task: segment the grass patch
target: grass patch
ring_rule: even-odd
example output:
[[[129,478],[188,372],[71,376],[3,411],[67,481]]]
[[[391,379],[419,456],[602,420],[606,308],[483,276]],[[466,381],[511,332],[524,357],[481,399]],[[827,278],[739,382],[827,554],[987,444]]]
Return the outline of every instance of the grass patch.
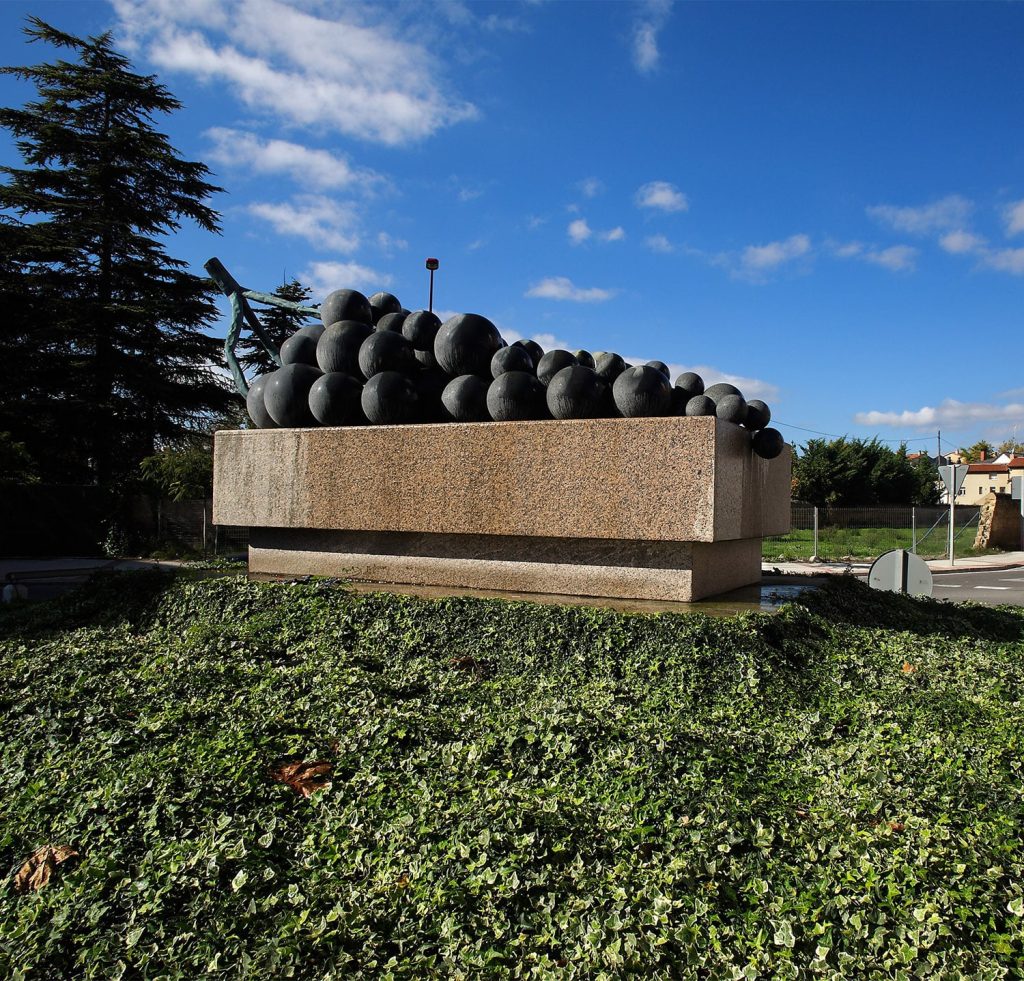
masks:
[[[875,558],[893,549],[911,550],[914,544],[913,531],[909,528],[844,528],[822,525],[819,531],[818,550],[820,559],[831,560],[850,558],[863,560]],[[765,561],[806,561],[814,555],[814,534],[812,529],[795,529],[784,536],[764,538],[762,542],[762,554]],[[924,531],[918,530],[918,553],[924,558],[940,558],[948,554],[948,538],[946,532],[940,529],[923,538]],[[974,548],[977,529],[972,526],[955,540],[955,557],[962,558],[990,554],[1001,550]]]
[[[772,617],[650,616],[496,601],[350,594],[322,583],[268,584],[135,574],[94,583],[60,601],[0,611],[0,867],[13,870],[0,893],[0,977],[432,977],[1013,977],[1024,959],[1023,618],[1017,610],[962,607],[875,593],[845,576]],[[15,893],[13,871],[44,844],[67,845],[81,854],[38,892]],[[330,786],[305,798],[274,773],[297,773],[296,762],[330,763]]]

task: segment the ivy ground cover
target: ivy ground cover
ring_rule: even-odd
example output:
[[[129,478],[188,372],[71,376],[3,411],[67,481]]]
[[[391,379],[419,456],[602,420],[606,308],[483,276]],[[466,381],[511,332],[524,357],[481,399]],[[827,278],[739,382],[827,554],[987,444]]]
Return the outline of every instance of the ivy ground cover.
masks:
[[[1016,610],[958,607],[871,592],[844,578],[771,616],[624,615],[609,611],[466,599],[427,601],[388,595],[353,595],[328,583],[257,584],[236,578],[193,582],[136,574],[93,584],[58,602],[0,612],[0,868],[0,978],[388,977],[1015,978],[1024,963],[1024,709],[1024,617]]]

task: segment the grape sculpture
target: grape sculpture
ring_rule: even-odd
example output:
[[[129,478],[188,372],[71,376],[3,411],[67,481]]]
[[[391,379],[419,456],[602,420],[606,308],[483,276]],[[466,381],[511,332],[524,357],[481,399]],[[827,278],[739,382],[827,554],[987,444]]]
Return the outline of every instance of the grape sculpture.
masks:
[[[393,294],[382,292],[368,298],[356,290],[340,289],[329,294],[320,307],[321,323],[300,328],[280,347],[281,368],[255,378],[246,397],[248,413],[257,428],[493,422],[554,419],[632,418],[666,416],[710,416],[749,433],[752,450],[766,460],[778,456],[786,446],[782,434],[769,426],[771,411],[762,400],[745,398],[737,386],[723,382],[708,386],[696,372],[682,372],[672,385],[669,366],[660,360],[632,366],[614,352],[543,350],[535,340],[518,340],[508,346],[491,320],[474,313],[459,313],[442,323],[430,310],[407,311]]]

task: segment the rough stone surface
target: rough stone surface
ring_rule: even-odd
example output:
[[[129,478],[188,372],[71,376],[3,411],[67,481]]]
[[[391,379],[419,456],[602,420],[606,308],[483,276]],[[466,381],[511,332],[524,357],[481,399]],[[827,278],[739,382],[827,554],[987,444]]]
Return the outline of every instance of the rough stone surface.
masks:
[[[982,498],[978,529],[974,544],[974,548],[986,548],[990,547],[1014,550],[1020,547],[1021,539],[1021,523],[1019,502],[1012,499],[1010,494],[1004,493],[990,492]]]
[[[222,431],[215,438],[214,522],[250,526],[250,570],[257,573],[340,575],[374,582],[685,602],[721,593],[760,580],[760,538],[789,530],[790,450],[768,462],[750,452],[748,432],[708,416],[341,428]]]
[[[221,524],[264,527],[690,542],[704,542],[784,534],[789,531],[791,454],[788,447],[773,461],[752,454],[747,431],[708,416],[384,426],[323,429],[231,430],[215,434],[214,521]]]
[[[511,536],[477,536],[258,528],[250,533],[249,570],[254,573],[339,576],[372,582],[459,587],[516,592],[691,602],[759,581],[761,573],[761,547],[759,538],[711,543],[665,542]]]

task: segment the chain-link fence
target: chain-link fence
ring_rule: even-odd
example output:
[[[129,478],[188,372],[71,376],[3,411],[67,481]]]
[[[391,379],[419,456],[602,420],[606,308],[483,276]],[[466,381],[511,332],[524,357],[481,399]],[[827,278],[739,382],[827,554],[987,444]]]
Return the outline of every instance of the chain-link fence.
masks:
[[[225,556],[247,553],[250,530],[246,527],[215,525],[212,521],[212,501],[172,501],[139,499],[130,511],[133,529],[142,530],[148,522],[150,535],[158,546],[190,550],[207,555]]]
[[[793,503],[791,510],[792,530],[788,535],[763,538],[762,553],[765,560],[796,561],[816,558],[824,561],[865,560],[874,558],[890,550],[900,548],[913,551],[925,558],[938,558],[949,555],[949,508],[944,506],[929,507],[919,506],[821,508]],[[955,556],[972,554],[981,507],[960,506],[955,508],[953,532]]]

